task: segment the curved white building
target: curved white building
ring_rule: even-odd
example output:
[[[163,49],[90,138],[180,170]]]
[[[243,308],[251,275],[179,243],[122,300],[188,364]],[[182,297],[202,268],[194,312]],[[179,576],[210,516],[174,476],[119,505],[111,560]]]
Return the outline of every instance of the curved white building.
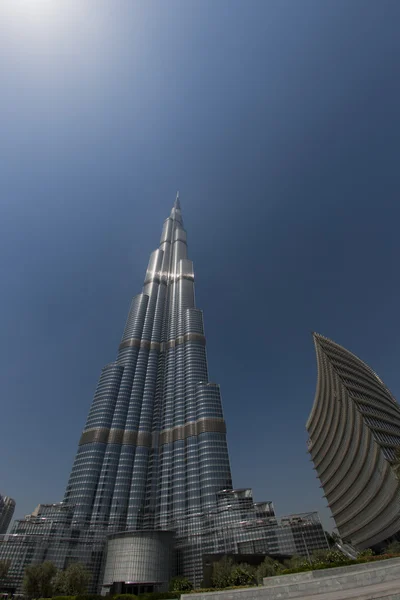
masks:
[[[378,549],[400,535],[399,484],[391,465],[394,459],[396,448],[400,446],[400,406],[382,381],[373,370],[356,356],[339,345],[318,334],[314,334],[318,373],[316,394],[313,407],[306,426],[309,434],[308,449],[341,537],[360,549],[372,547]]]

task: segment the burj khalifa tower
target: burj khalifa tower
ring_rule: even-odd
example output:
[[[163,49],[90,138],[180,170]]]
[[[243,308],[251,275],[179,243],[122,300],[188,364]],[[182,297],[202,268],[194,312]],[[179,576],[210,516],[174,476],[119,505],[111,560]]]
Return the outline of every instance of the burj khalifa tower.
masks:
[[[202,311],[195,307],[193,262],[187,258],[187,236],[184,228],[178,194],[169,217],[164,222],[159,248],[151,253],[142,292],[133,297],[116,360],[103,368],[79,446],[66,490],[64,502],[74,505],[74,520],[77,525],[112,532],[137,529],[166,530],[179,527],[179,523],[215,507],[217,491],[233,488],[219,385],[209,382]]]

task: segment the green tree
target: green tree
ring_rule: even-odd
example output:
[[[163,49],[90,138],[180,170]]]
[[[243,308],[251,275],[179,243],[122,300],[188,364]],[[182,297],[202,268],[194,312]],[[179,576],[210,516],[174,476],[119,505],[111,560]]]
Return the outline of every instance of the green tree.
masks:
[[[385,553],[392,554],[396,554],[400,553],[400,542],[398,541],[393,541],[386,547],[385,552]]]
[[[176,591],[178,592],[182,592],[189,591],[193,589],[193,585],[189,580],[188,578],[180,576],[175,576],[177,577],[172,578],[169,584],[169,591],[172,592]]]
[[[264,578],[277,575],[283,568],[282,564],[268,556],[266,556],[264,560],[256,569],[255,576],[256,574],[257,583],[261,584]]]
[[[246,563],[241,563],[233,566],[230,577],[230,585],[238,586],[247,585],[253,585],[256,581],[255,575],[255,571],[253,567]]]
[[[298,555],[294,555],[289,559],[285,560],[284,564],[286,568],[291,569],[295,569],[304,567],[309,565],[305,558]]]
[[[0,586],[6,582],[11,564],[11,560],[0,560]]]
[[[231,557],[224,556],[220,561],[213,563],[212,579],[211,577],[213,587],[222,588],[228,587],[233,584],[230,582],[232,581],[231,576],[234,563]]]
[[[58,570],[53,580],[53,594],[59,596],[68,595],[67,589],[68,589],[66,573],[66,571]]]
[[[23,590],[26,595],[31,598],[48,598],[52,596],[53,590],[53,581],[57,572],[57,570],[53,563],[49,561],[46,561],[42,563],[30,565],[26,568],[23,583]]]
[[[318,562],[322,563],[329,562],[329,557],[331,550],[323,549],[316,549],[318,550],[314,550],[311,557],[311,561],[314,562]]]
[[[346,563],[348,560],[347,556],[342,553],[341,551],[337,550],[330,550],[327,555],[327,559],[326,562],[331,563]]]
[[[6,579],[8,575],[9,570],[11,565],[11,560],[0,560],[0,581],[2,581]]]
[[[39,565],[29,565],[25,570],[23,582],[23,590],[24,594],[31,598],[40,598],[39,571]]]
[[[71,563],[65,571],[65,575],[67,584],[66,589],[66,594],[73,596],[86,593],[91,579],[91,574],[82,563]]]

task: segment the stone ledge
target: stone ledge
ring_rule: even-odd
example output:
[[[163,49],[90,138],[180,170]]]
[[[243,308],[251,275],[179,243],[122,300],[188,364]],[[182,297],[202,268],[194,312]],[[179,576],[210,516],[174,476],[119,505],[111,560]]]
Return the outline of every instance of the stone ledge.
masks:
[[[400,557],[376,562],[372,562],[281,576],[266,578],[267,585],[256,587],[186,595],[182,596],[182,600],[287,600],[296,598],[296,600],[342,600],[346,599],[363,600],[400,600]]]
[[[285,575],[264,578],[263,585],[267,587],[275,586],[279,584],[283,584],[287,585],[291,583],[297,583],[311,581],[322,578],[330,578],[334,575],[353,574],[365,571],[376,570],[390,566],[398,565],[400,574],[400,556],[399,558],[387,559],[379,561],[374,561],[340,567],[330,568]]]

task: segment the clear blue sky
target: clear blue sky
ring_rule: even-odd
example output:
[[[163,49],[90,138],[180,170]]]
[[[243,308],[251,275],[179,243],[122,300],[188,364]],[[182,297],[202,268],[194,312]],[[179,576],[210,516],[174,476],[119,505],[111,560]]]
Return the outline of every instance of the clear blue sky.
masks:
[[[0,162],[1,382],[0,490],[17,500],[17,518],[31,511],[38,503],[61,500],[101,367],[114,359],[132,295],[140,291],[149,254],[158,244],[161,227],[179,188],[197,282],[196,303],[204,310],[211,380],[221,383],[235,487],[253,487],[256,500],[272,499],[279,514],[319,509],[327,525],[330,517],[306,451],[305,424],[314,399],[316,368],[311,332],[315,330],[346,346],[371,365],[400,399],[399,274],[400,160],[400,2],[396,0],[2,0],[0,7],[0,80],[1,158]]]

